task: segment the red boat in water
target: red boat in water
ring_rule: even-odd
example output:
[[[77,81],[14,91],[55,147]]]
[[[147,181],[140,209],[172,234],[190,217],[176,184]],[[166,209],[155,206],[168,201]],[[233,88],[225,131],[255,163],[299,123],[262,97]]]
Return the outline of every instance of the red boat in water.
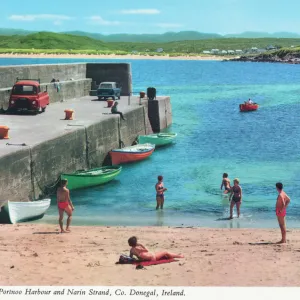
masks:
[[[137,145],[126,147],[124,148],[111,150],[109,153],[111,157],[112,161],[112,164],[115,165],[142,160],[150,156],[153,152],[155,148],[155,144],[137,144]]]
[[[259,105],[256,103],[251,104],[247,103],[243,103],[245,104],[240,104],[239,107],[241,112],[254,111],[258,109]]]

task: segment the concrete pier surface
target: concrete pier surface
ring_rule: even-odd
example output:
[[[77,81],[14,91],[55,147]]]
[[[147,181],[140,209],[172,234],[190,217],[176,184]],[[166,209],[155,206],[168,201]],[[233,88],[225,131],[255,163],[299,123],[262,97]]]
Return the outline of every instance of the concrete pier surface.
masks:
[[[109,160],[108,153],[111,149],[118,148],[122,145],[131,145],[139,135],[152,133],[152,127],[156,132],[169,126],[172,120],[170,97],[158,97],[154,101],[141,100],[137,97],[130,97],[130,106],[128,96],[120,97],[118,108],[124,114],[126,121],[121,120],[119,115],[111,114],[106,101],[100,101],[94,96],[86,96],[66,101],[53,103],[47,107],[46,112],[36,115],[26,114],[10,115],[4,114],[0,115],[0,125],[5,125],[9,127],[9,139],[0,139],[0,205],[8,200],[17,201],[27,201],[42,197],[50,192],[52,186],[61,173],[101,166]],[[74,120],[65,120],[65,109],[74,109]]]

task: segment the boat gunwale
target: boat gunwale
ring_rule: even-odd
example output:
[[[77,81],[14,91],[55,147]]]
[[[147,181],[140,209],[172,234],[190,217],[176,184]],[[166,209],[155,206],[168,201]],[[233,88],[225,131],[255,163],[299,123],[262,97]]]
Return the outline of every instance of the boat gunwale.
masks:
[[[104,173],[96,175],[94,174],[87,174],[83,175],[82,173],[87,172],[91,172],[92,170],[96,170],[101,169],[101,167],[99,168],[89,169],[88,171],[84,171],[81,173],[63,173],[62,172],[61,177],[65,176],[80,177],[85,177],[83,178],[90,177],[97,177],[105,175],[111,175],[116,173],[121,172],[122,168],[122,166],[118,166],[118,168],[114,169],[115,168],[111,168],[112,171],[108,173]]]

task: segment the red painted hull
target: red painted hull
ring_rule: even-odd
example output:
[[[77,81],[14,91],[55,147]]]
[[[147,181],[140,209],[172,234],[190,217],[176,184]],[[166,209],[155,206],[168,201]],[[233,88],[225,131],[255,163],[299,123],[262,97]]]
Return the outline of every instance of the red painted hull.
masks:
[[[258,109],[259,105],[257,104],[240,104],[239,107],[241,112],[254,111]]]
[[[150,156],[153,152],[155,148],[154,148],[147,151],[139,152],[130,152],[114,150],[110,151],[109,153],[111,157],[113,166],[114,165],[118,165],[124,163],[128,163],[138,161],[145,159]]]

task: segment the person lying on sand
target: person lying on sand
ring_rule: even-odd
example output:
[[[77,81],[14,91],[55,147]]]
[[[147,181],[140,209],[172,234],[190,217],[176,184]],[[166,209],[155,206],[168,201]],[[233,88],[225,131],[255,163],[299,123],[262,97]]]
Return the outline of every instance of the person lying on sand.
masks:
[[[175,258],[184,258],[184,256],[180,254],[176,254],[165,251],[157,252],[158,253],[151,252],[145,247],[141,244],[137,242],[137,238],[135,236],[128,238],[128,245],[132,247],[130,250],[130,257],[133,257],[134,254],[138,259],[149,261],[155,261],[159,260],[164,257],[168,259]]]

